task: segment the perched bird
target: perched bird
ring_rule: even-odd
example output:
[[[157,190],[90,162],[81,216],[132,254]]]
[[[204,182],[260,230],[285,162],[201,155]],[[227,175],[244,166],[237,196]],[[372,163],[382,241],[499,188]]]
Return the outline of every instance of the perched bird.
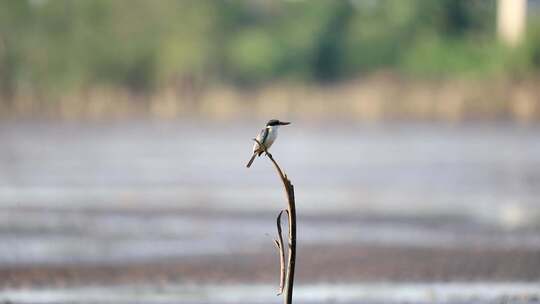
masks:
[[[268,150],[276,139],[278,134],[278,130],[279,126],[286,125],[290,124],[290,122],[284,122],[274,119],[272,119],[267,123],[265,128],[260,131],[256,138],[258,142],[262,144]],[[265,151],[256,141],[253,147],[253,154],[251,158],[245,167],[249,168],[257,156],[259,156]]]

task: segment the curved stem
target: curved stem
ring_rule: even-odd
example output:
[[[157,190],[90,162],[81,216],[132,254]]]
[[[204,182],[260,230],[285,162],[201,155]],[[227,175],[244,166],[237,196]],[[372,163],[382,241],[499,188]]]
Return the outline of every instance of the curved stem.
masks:
[[[273,155],[267,153],[267,155],[273,163],[283,183],[287,197],[288,203],[288,223],[289,227],[288,248],[288,260],[286,272],[286,279],[284,293],[284,304],[292,304],[292,299],[295,269],[296,251],[296,213],[295,206],[294,187],[272,156]]]
[[[282,181],[287,198],[288,204],[287,208],[289,232],[288,239],[288,261],[286,269],[284,296],[284,304],[292,304],[292,300],[294,280],[295,271],[296,251],[296,214],[294,190],[294,186],[270,153],[269,154],[265,146],[260,143],[257,139],[254,139],[272,162]]]

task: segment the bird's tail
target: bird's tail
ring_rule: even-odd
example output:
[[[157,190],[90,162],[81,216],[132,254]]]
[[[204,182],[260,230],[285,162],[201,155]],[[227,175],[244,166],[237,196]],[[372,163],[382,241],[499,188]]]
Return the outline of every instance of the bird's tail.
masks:
[[[249,161],[246,166],[247,168],[251,168],[250,167],[255,159],[257,155],[257,153],[253,153],[253,155]]]

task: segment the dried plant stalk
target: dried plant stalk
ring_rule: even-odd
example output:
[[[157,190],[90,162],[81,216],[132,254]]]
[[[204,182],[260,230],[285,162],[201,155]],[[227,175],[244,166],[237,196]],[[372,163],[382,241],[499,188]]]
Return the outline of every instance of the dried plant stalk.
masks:
[[[281,275],[280,282],[280,291],[283,291],[284,304],[292,304],[292,300],[294,280],[296,256],[296,211],[295,204],[294,187],[290,180],[289,180],[273,157],[267,150],[265,146],[260,143],[257,139],[254,139],[263,150],[268,157],[272,162],[283,184],[287,199],[287,209],[289,234],[288,235],[288,258],[287,265],[284,270],[283,263],[281,263],[280,269],[280,273],[285,272],[285,280]],[[280,245],[278,240],[274,240],[277,247],[278,247],[281,261],[281,256],[285,256],[282,240]],[[281,230],[280,219],[283,211],[282,210],[278,216],[277,225],[278,223],[278,239],[282,239],[281,234]],[[284,281],[284,287],[282,288],[283,283]]]

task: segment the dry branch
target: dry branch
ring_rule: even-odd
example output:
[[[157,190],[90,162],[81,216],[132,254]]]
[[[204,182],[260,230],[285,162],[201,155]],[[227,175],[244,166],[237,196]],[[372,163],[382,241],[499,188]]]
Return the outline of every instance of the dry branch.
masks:
[[[292,298],[294,281],[296,254],[296,213],[295,204],[294,187],[282,170],[271,154],[269,153],[264,145],[256,139],[253,139],[265,153],[272,162],[282,181],[287,198],[288,205],[286,211],[287,210],[289,231],[288,238],[288,260],[286,268],[285,270],[283,266],[279,267],[283,276],[283,271],[286,271],[284,281],[282,276],[280,282],[280,291],[284,291],[284,304],[292,304]],[[275,243],[279,250],[280,262],[282,254],[284,259],[284,250],[282,240],[280,245],[278,240],[274,240]],[[281,230],[280,219],[283,212],[282,210],[277,219],[279,239],[281,239]],[[282,288],[283,281],[285,286]]]

